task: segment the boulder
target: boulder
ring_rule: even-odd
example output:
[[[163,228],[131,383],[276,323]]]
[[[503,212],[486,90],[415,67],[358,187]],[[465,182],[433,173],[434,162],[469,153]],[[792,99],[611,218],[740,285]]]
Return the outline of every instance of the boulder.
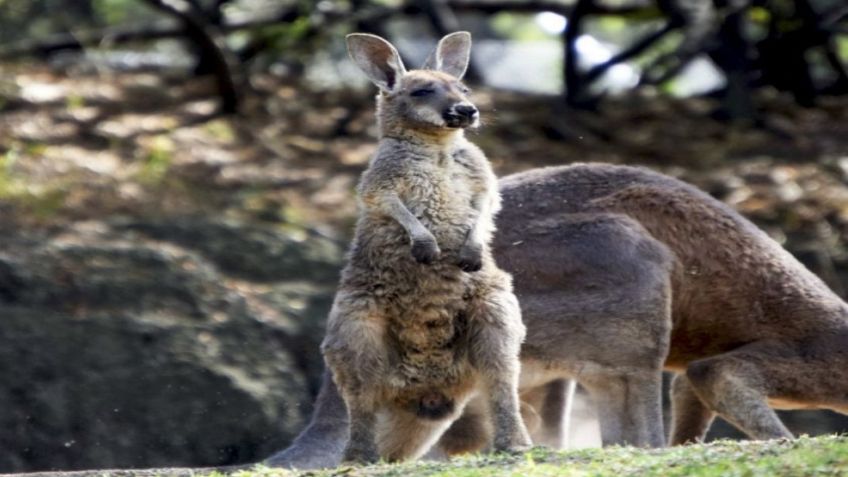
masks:
[[[241,235],[239,223],[185,222],[170,230],[166,224],[119,224],[87,223],[40,238],[4,237],[0,258],[0,473],[60,469],[227,465],[260,460],[287,443],[300,430],[308,413],[321,358],[317,347],[331,300],[341,254],[337,247],[315,239],[302,242],[297,249],[287,247],[293,240],[278,229],[249,225]],[[188,231],[190,223],[202,232]]]

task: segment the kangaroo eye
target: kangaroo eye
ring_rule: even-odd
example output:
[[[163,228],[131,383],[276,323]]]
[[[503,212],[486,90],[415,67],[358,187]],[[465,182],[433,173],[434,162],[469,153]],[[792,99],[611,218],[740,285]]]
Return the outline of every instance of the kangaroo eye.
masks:
[[[429,95],[433,93],[435,91],[432,89],[423,88],[421,89],[413,90],[410,94],[410,96],[416,97],[420,97]]]
[[[464,94],[468,95],[471,91],[469,88],[463,85],[461,86],[460,87],[460,91]]]

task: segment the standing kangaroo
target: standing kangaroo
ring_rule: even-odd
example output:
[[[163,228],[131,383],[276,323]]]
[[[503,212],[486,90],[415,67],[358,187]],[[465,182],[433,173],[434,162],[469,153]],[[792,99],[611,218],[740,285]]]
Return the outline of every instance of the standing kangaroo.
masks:
[[[460,81],[468,64],[471,36],[461,31],[444,37],[422,70],[406,71],[396,50],[382,38],[366,34],[347,35],[350,57],[381,90],[377,98],[380,144],[358,187],[361,211],[348,259],[328,321],[327,334],[322,345],[325,360],[344,399],[350,418],[350,438],[343,455],[346,461],[373,462],[380,458],[398,460],[417,457],[428,450],[474,397],[484,401],[494,432],[494,449],[514,450],[529,446],[530,441],[519,411],[518,384],[520,344],[526,334],[509,275],[496,267],[489,246],[500,201],[495,177],[483,152],[464,138],[463,129],[477,125],[478,111],[465,97],[467,91]]]
[[[792,437],[772,409],[822,408],[848,414],[848,306],[819,279],[757,227],[723,203],[681,181],[640,168],[597,164],[581,164],[533,170],[503,178],[500,182],[503,210],[499,213],[493,249],[497,263],[513,275],[527,334],[521,349],[520,389],[541,413],[542,434],[557,435],[565,378],[577,379],[589,392],[598,407],[603,444],[664,445],[661,406],[661,370],[677,373],[672,386],[672,445],[702,440],[716,413],[755,439]],[[270,465],[305,468],[335,466],[348,436],[343,402],[326,374],[311,422],[291,446],[268,459]],[[479,447],[487,439],[486,409],[469,408],[442,437],[435,448],[447,453]]]

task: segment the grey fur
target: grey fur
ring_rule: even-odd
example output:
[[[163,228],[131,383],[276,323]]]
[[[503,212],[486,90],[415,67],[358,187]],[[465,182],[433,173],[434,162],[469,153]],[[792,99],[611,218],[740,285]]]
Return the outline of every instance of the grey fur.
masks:
[[[509,275],[496,267],[489,248],[495,215],[500,203],[495,176],[484,154],[464,137],[463,128],[476,124],[476,109],[469,103],[457,78],[438,71],[403,71],[393,47],[383,40],[369,35],[349,35],[349,49],[354,60],[382,89],[377,101],[382,140],[359,185],[360,216],[321,349],[350,415],[350,437],[344,452],[345,461],[368,462],[414,458],[423,455],[461,413],[470,399],[486,400],[494,432],[493,447],[498,450],[516,450],[530,445],[519,411],[517,388],[520,344],[525,332]],[[453,66],[467,60],[467,50],[460,46],[439,51],[442,63]],[[456,45],[450,36],[443,44]]]
[[[347,35],[346,40],[349,56],[360,69],[383,91],[391,91],[396,85],[398,78],[403,75],[406,71],[400,56],[394,46],[379,36],[363,33],[356,33]]]
[[[522,353],[522,367],[575,378],[593,394],[601,412],[603,443],[627,442],[639,445],[656,445],[663,442],[658,390],[660,368],[683,375],[675,380],[672,444],[701,440],[716,412],[754,438],[790,437],[771,408],[822,408],[848,412],[848,306],[798,261],[737,212],[688,184],[643,169],[604,165],[579,165],[532,171],[506,178],[500,183],[505,205],[498,221],[500,229],[494,244],[497,261],[514,275],[528,334]]]
[[[455,32],[445,36],[440,40],[437,46],[428,57],[421,69],[441,71],[459,79],[463,77],[469,64],[471,44],[471,35],[467,32]]]

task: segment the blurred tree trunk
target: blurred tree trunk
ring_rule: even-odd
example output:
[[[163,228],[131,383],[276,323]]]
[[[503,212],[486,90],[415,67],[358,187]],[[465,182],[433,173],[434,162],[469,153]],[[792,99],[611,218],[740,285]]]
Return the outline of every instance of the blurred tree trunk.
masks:
[[[582,21],[594,7],[595,0],[578,0],[568,17],[567,27],[563,33],[563,47],[564,52],[563,65],[564,92],[566,104],[577,108],[585,103],[582,99],[584,87],[579,71],[579,55],[577,49],[577,41],[581,33]]]
[[[198,63],[197,72],[204,74],[206,70],[215,76],[221,101],[221,112],[228,114],[237,112],[239,103],[239,93],[232,66],[236,63],[233,55],[226,46],[223,36],[214,25],[210,25],[195,9],[190,2],[178,0],[143,0],[148,4],[155,8],[180,20],[184,27],[186,35],[198,52]]]
[[[748,9],[746,5],[729,13],[725,18],[718,33],[719,45],[713,54],[713,58],[719,68],[725,73],[727,84],[723,99],[723,109],[730,119],[734,121],[753,121],[755,117],[755,109],[752,101],[750,87],[750,75],[751,71],[750,58],[751,45],[747,38],[745,31],[745,26]]]

